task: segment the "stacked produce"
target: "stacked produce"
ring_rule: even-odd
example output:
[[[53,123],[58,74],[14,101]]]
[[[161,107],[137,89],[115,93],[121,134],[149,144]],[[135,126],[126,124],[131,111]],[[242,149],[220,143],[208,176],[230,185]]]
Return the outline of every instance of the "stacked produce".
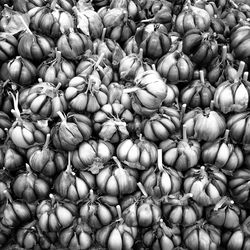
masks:
[[[224,0],[50,0],[5,0],[0,3],[0,215],[0,249],[56,249],[161,250],[212,250],[216,249],[241,250],[250,249],[250,76],[250,1]]]

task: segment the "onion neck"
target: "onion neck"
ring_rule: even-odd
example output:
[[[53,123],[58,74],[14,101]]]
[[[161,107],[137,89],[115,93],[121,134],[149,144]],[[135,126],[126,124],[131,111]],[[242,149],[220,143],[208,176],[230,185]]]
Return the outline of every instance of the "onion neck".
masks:
[[[107,29],[108,28],[103,28],[102,34],[101,37],[101,41],[104,41]]]
[[[180,119],[182,122],[186,111],[187,105],[188,104],[182,104],[180,114]]]
[[[6,85],[10,83],[10,79],[7,79],[7,80],[3,82],[2,86],[3,88],[7,86]]]
[[[71,153],[69,150],[68,155],[68,162],[67,167],[65,171],[67,174],[73,174],[71,162]]]
[[[52,206],[54,206],[56,203],[56,196],[55,198],[54,194],[50,193],[49,196],[49,197],[51,201]]]
[[[199,71],[200,75],[200,80],[203,85],[205,82],[204,71],[202,70]]]
[[[120,162],[116,156],[113,156],[112,158],[118,167],[119,169],[123,169],[121,162]]]
[[[204,177],[207,176],[206,169],[205,171],[205,166],[201,166],[200,169],[200,176]]]
[[[66,123],[67,121],[67,119],[65,115],[63,115],[61,111],[58,111],[57,113],[61,120],[61,121]]]
[[[101,54],[95,64],[95,68],[98,68],[103,59],[105,55],[105,53],[101,53]]]
[[[56,50],[56,67],[59,69],[62,58],[61,53],[61,51]]]
[[[8,202],[12,203],[13,202],[13,198],[12,197],[7,189],[6,188],[3,192],[3,193],[5,196]]]
[[[122,211],[120,205],[117,205],[116,207],[118,218],[118,219],[122,219]]]
[[[62,84],[61,83],[60,81],[55,88],[56,89],[54,89],[56,93],[60,88]]]
[[[237,73],[235,77],[235,80],[233,81],[240,81],[238,80],[242,77],[244,70],[245,66],[245,62],[241,61],[240,62],[239,67]]]
[[[184,139],[181,139],[185,142],[188,142],[187,131],[187,127],[184,123],[183,125],[182,134],[182,138]]]
[[[26,166],[26,170],[28,174],[33,174],[33,173],[30,166],[26,163],[25,168]]]
[[[160,219],[160,226],[164,232],[166,234],[164,235],[171,236],[173,235],[172,230],[168,227],[166,225],[164,221],[162,220],[164,219]]]
[[[243,223],[242,224],[242,229],[244,233],[246,236],[250,236],[250,217],[247,217]]]
[[[210,108],[209,106],[210,111],[213,111],[214,109],[214,101],[213,99],[210,103]]]
[[[142,194],[146,197],[148,197],[148,195],[144,187],[140,181],[138,184],[137,182],[137,185],[139,188]]]
[[[224,142],[227,143],[228,142],[230,130],[228,129],[226,129],[224,136]]]
[[[50,142],[51,135],[49,134],[47,134],[46,137],[46,139],[42,149],[44,150],[47,149]]]
[[[141,47],[139,50],[138,57],[140,60],[141,62],[143,59],[143,49]]]
[[[226,60],[227,56],[227,47],[225,44],[222,48],[222,57],[221,62],[224,64]]]
[[[227,196],[225,196],[221,198],[216,204],[213,210],[216,211],[217,211],[225,204],[232,205],[234,202]]]
[[[183,204],[187,204],[189,199],[193,197],[193,194],[191,193],[187,193],[183,195],[180,199],[181,203]]]
[[[18,107],[19,96],[19,92],[16,93],[16,98],[13,93],[10,93],[11,95],[12,96],[14,109],[11,110],[12,114],[16,117],[16,120],[21,121],[22,121],[21,115]]]
[[[157,165],[160,172],[163,172],[164,170],[162,160],[162,149],[158,149],[158,154]]]
[[[94,202],[96,199],[96,195],[94,193],[93,189],[90,189],[89,194],[89,198],[91,203],[95,203]]]
[[[57,4],[57,0],[52,0],[50,7],[52,10],[55,10]]]

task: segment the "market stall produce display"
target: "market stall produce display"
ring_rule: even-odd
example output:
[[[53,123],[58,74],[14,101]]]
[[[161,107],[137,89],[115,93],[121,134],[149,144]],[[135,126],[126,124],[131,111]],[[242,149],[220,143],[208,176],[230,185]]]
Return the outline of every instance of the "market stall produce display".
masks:
[[[234,0],[4,0],[0,4],[0,217],[0,249],[7,250],[21,249],[48,250],[58,249],[81,250],[244,250],[250,249],[250,31],[250,1]]]

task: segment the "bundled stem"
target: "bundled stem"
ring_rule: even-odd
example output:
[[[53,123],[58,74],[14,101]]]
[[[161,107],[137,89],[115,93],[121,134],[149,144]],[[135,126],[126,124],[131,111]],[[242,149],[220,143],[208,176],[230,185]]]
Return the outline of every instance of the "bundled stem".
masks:
[[[230,204],[232,204],[230,198],[226,196],[225,196],[221,198],[216,204],[214,208],[214,211],[218,211],[224,204],[230,202]]]
[[[61,111],[57,111],[58,116],[59,116],[62,121],[62,122],[66,122],[66,118],[62,113]]]
[[[10,93],[11,95],[12,96],[14,109],[11,110],[11,111],[13,114],[17,119],[17,120],[21,120],[21,116],[18,106],[19,92],[16,93],[16,98],[13,93]]]

